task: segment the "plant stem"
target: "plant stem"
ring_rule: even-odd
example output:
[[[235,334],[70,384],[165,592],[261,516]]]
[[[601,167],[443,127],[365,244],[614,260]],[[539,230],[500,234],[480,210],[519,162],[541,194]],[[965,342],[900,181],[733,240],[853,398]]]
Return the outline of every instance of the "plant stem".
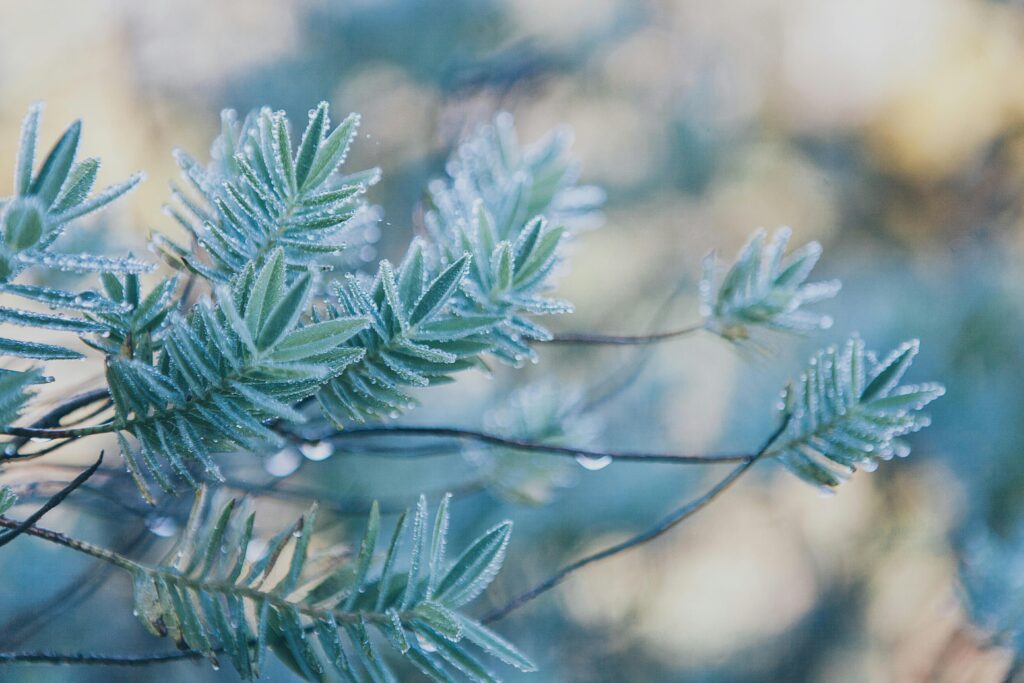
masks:
[[[83,484],[97,471],[103,460],[102,450],[96,462],[80,474],[64,488],[52,497],[34,513],[10,531],[0,534],[0,547],[9,543],[20,535],[29,531],[35,523],[51,510],[59,505],[66,497]]]
[[[789,421],[788,417],[774,430],[754,456],[732,470],[704,494],[680,507],[646,530],[626,540],[580,559],[565,566],[537,585],[483,616],[482,622],[489,623],[505,617],[510,613],[563,582],[570,575],[586,566],[626,551],[656,539],[710,504],[760,459],[775,440],[785,429]]]
[[[520,451],[545,453],[569,457],[608,458],[615,460],[683,464],[749,463],[755,456],[748,454],[710,454],[702,455],[608,451],[602,451],[549,444],[504,437],[486,432],[450,427],[424,426],[381,426],[350,429],[334,433],[328,438],[335,439],[382,436],[452,438],[470,440]]]
[[[703,324],[655,333],[639,335],[611,335],[598,333],[576,332],[557,334],[545,343],[552,344],[601,345],[639,345],[655,343],[693,334],[704,329]]]

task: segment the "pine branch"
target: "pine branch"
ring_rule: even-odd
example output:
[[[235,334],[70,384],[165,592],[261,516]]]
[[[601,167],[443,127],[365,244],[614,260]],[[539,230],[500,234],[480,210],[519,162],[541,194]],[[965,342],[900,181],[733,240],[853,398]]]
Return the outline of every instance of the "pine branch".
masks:
[[[749,342],[757,329],[784,332],[804,332],[831,327],[832,321],[830,317],[806,311],[804,307],[835,296],[841,287],[838,281],[805,283],[821,253],[821,246],[816,242],[809,243],[788,255],[784,253],[792,232],[787,228],[779,228],[766,244],[767,233],[762,229],[757,230],[739,253],[736,260],[717,286],[717,255],[713,252],[704,259],[704,272],[700,284],[700,290],[705,328],[731,342]]]
[[[227,287],[218,287],[214,304],[203,300],[186,316],[172,320],[154,364],[132,359],[109,358],[107,376],[116,415],[112,428],[118,430],[122,453],[143,496],[152,502],[146,480],[151,477],[166,491],[174,491],[164,465],[168,464],[173,475],[195,487],[200,484],[189,469],[189,461],[198,461],[212,478],[221,478],[211,454],[241,447],[256,451],[283,444],[281,437],[263,424],[273,418],[302,422],[305,418],[291,406],[315,393],[321,385],[363,355],[362,349],[340,346],[366,324],[364,319],[352,317],[305,324],[300,321],[308,308],[313,278],[307,270],[288,284],[284,251],[278,248],[258,271],[251,265]],[[139,445],[138,457],[121,433],[129,433]]]
[[[257,267],[275,250],[282,250],[288,266],[308,268],[345,248],[336,238],[363,206],[361,197],[380,175],[374,170],[343,178],[335,172],[344,160],[358,128],[359,117],[353,113],[331,132],[328,105],[322,102],[311,114],[297,150],[293,148],[288,121],[284,113],[265,109],[250,115],[240,124],[231,110],[222,113],[222,134],[214,143],[212,164],[206,169],[182,151],[175,153],[185,179],[201,199],[197,202],[175,187],[174,194],[181,208],[167,207],[171,215],[184,227],[200,250],[197,254],[159,233],[153,239],[166,259],[174,266],[196,274],[213,283],[226,284],[254,263]]]
[[[567,158],[568,136],[560,132],[525,150],[518,148],[510,116],[499,115],[492,126],[484,127],[459,148],[448,163],[449,178],[430,184],[432,208],[425,217],[429,239],[414,241],[399,267],[383,261],[372,284],[350,276],[338,293],[341,314],[368,316],[373,324],[357,340],[367,354],[317,395],[326,414],[340,426],[346,420],[359,421],[401,413],[414,403],[407,388],[447,383],[454,372],[483,365],[486,355],[517,366],[537,356],[528,341],[545,341],[552,335],[526,316],[566,312],[572,309],[566,302],[545,298],[567,231],[557,223],[573,223],[592,214],[604,196],[597,189],[576,187],[576,164]]]
[[[409,572],[396,574],[395,558],[406,529],[405,515],[399,518],[377,577],[369,578],[380,524],[376,506],[372,511],[358,556],[342,565],[308,556],[316,509],[273,538],[260,559],[251,559],[254,515],[241,515],[233,500],[208,519],[205,514],[206,494],[200,492],[183,536],[162,562],[151,567],[52,531],[31,526],[26,533],[91,555],[128,571],[134,578],[137,615],[154,635],[175,637],[181,647],[200,652],[216,663],[217,652],[225,652],[243,679],[258,677],[267,647],[306,680],[317,680],[331,668],[344,680],[354,680],[358,669],[390,681],[394,676],[369,637],[369,628],[381,632],[400,655],[429,674],[449,676],[449,666],[473,679],[494,679],[466,648],[468,642],[508,664],[530,671],[534,665],[495,633],[458,611],[482,592],[500,569],[512,524],[505,522],[480,537],[452,563],[447,560],[448,497],[442,501],[428,542],[426,499],[421,498],[411,528],[412,545]],[[0,517],[0,526],[11,528],[15,523]],[[317,635],[317,645],[307,637],[311,631]]]
[[[770,448],[767,455],[778,459],[799,478],[827,489],[837,486],[859,467],[868,471],[874,470],[880,461],[909,455],[909,447],[898,438],[927,426],[931,420],[919,410],[946,392],[942,385],[934,383],[900,386],[899,382],[918,352],[917,340],[903,343],[881,361],[865,349],[862,341],[854,336],[841,350],[831,347],[815,354],[795,386],[791,385],[782,393],[783,410],[794,415],[787,429]]]

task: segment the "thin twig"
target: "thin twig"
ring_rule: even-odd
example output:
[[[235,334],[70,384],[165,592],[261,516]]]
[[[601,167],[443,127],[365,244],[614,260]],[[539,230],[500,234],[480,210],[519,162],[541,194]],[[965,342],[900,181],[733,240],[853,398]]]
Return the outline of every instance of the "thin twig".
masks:
[[[655,343],[693,334],[704,329],[704,325],[693,325],[687,327],[655,333],[639,335],[613,335],[597,333],[573,332],[557,334],[545,342],[549,344],[602,345],[641,345]]]
[[[20,652],[0,652],[0,663],[42,663],[58,665],[73,665],[78,664],[108,666],[144,666],[152,664],[167,663],[184,660],[198,660],[206,658],[204,654],[196,651],[158,653],[147,655],[128,655],[124,656],[110,655],[98,655],[86,653]]]
[[[103,460],[103,452],[101,451],[97,461],[51,498],[35,512],[19,524],[13,527],[7,532],[0,535],[0,547],[9,543],[20,535],[29,531],[33,526],[37,522],[52,509],[56,507],[69,495],[76,489],[83,484],[97,471]]]
[[[707,506],[727,489],[762,457],[771,445],[785,429],[788,423],[787,418],[772,433],[753,457],[732,470],[704,494],[680,507],[648,529],[626,540],[580,559],[560,569],[547,579],[501,606],[487,613],[482,619],[485,624],[505,617],[510,613],[563,582],[570,575],[586,566],[626,551],[656,539]]]
[[[66,445],[70,440],[63,443],[52,445],[42,450],[28,454],[22,454],[18,451],[35,435],[22,433],[18,435],[15,431],[21,429],[42,429],[59,427],[62,419],[75,412],[105,399],[109,399],[109,391],[104,387],[79,394],[58,405],[35,421],[29,428],[9,428],[4,432],[18,437],[10,443],[4,453],[0,455],[0,462],[32,459],[54,451]],[[62,438],[47,435],[43,438]],[[99,413],[90,413],[94,415]]]
[[[579,409],[583,412],[590,412],[619,395],[636,382],[654,355],[655,346],[650,344],[638,347],[633,361],[623,365],[608,375],[599,383],[588,387],[585,398],[580,400]],[[678,283],[671,293],[661,303],[651,318],[646,328],[652,329],[667,315],[672,305],[689,282],[685,280]]]
[[[683,454],[604,451],[548,444],[505,437],[487,432],[450,427],[424,426],[381,426],[349,429],[333,434],[330,439],[343,439],[353,437],[438,437],[470,440],[520,451],[535,452],[571,457],[599,458],[610,458],[614,460],[685,464],[749,463],[755,456],[748,454]]]
[[[4,633],[5,644],[10,647],[19,646],[34,635],[42,628],[83,603],[102,587],[111,575],[112,567],[105,563],[91,563],[89,567],[71,579],[63,588],[40,603],[33,604],[10,616],[8,620],[0,625],[0,632]],[[116,548],[117,553],[126,554],[135,550],[146,549],[156,537],[144,526],[133,537]],[[4,660],[0,656],[0,664]]]
[[[4,427],[0,432],[6,435],[29,438],[60,439],[75,439],[87,436],[115,431],[115,425],[110,422],[86,427],[52,428],[18,427],[14,426]]]

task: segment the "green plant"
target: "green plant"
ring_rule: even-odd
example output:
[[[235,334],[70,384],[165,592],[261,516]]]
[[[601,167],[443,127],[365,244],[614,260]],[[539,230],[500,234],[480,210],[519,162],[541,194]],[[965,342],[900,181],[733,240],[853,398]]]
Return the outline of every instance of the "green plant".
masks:
[[[154,635],[174,638],[184,657],[226,658],[243,678],[257,678],[268,649],[306,680],[395,680],[395,667],[413,666],[434,679],[494,680],[480,652],[526,671],[534,666],[487,626],[591,563],[650,541],[702,509],[760,460],[776,459],[811,483],[834,488],[852,471],[907,452],[897,438],[928,424],[919,410],[942,393],[940,385],[898,386],[918,347],[908,342],[880,361],[857,340],[817,354],[797,383],[785,390],[778,426],[758,450],[728,456],[604,451],[593,447],[583,399],[548,387],[489,419],[486,430],[386,423],[415,405],[417,389],[450,382],[457,373],[496,361],[519,367],[542,344],[645,344],[703,330],[738,344],[762,330],[801,332],[827,327],[829,319],[805,308],[837,294],[838,283],[805,283],[821,251],[815,242],[786,255],[789,232],[756,233],[719,283],[710,257],[700,287],[705,319],[701,325],[648,335],[552,334],[533,318],[571,311],[570,303],[549,297],[573,227],[592,219],[603,198],[599,189],[577,186],[578,167],[567,155],[567,135],[558,131],[532,147],[518,145],[509,115],[500,115],[455,151],[444,179],[431,183],[424,235],[413,240],[398,266],[382,259],[373,275],[332,270],[346,229],[363,209],[364,194],[380,175],[375,170],[347,175],[339,171],[359,124],[353,115],[332,130],[326,103],[319,105],[295,137],[285,113],[262,110],[240,121],[227,112],[208,167],[181,153],[177,154],[188,188],[175,188],[172,214],[188,233],[188,244],[157,234],[153,244],[177,274],[144,288],[138,274],[154,266],[134,259],[54,252],[50,248],[69,224],[127,192],[137,178],[90,197],[96,161],[74,161],[80,127],[73,125],[33,174],[38,108],[26,117],[14,196],[3,201],[2,291],[77,314],[71,315],[2,308],[3,322],[73,333],[102,356],[106,385],[70,399],[26,427],[17,424],[43,374],[35,367],[0,374],[0,422],[8,438],[1,461],[3,468],[25,466],[54,451],[99,435],[115,434],[128,473],[146,502],[164,515],[178,496],[197,496],[184,531],[164,559],[149,563],[35,525],[98,471],[99,460],[21,523],[0,515],[4,545],[22,534],[47,540],[119,567],[133,576],[137,616]],[[411,519],[401,514],[387,544],[378,544],[381,522],[377,503],[369,509],[365,535],[355,557],[313,536],[317,507],[268,541],[257,539],[255,515],[241,512],[272,490],[227,478],[222,466],[299,449],[323,459],[348,439],[380,439],[397,443],[410,437],[471,443],[466,456],[484,475],[482,485],[514,501],[541,502],[566,480],[556,458],[576,458],[592,469],[613,460],[691,464],[738,463],[718,484],[633,538],[574,562],[528,591],[478,618],[465,609],[495,577],[504,558],[512,523],[501,523],[472,541],[453,562],[446,555],[449,497],[443,498],[430,532],[423,497]],[[74,292],[14,282],[28,268],[98,272],[103,292]],[[83,357],[65,346],[3,339],[0,350],[10,356],[49,361]],[[253,498],[211,506],[211,488],[252,490]],[[0,513],[16,505],[14,489],[0,491]],[[128,657],[121,662],[141,665],[174,657]],[[36,661],[76,661],[76,657],[39,656]]]

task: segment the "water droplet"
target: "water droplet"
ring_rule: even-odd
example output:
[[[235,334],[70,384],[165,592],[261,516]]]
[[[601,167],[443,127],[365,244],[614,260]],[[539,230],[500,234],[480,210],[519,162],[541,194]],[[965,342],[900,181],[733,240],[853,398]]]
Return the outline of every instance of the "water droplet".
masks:
[[[324,441],[302,444],[299,448],[303,455],[308,459],[312,461],[321,461],[330,457],[334,452],[334,447],[330,442]]]
[[[585,456],[581,455],[577,455],[575,459],[580,466],[590,471],[597,471],[605,468],[612,463],[613,459],[612,457],[607,455],[598,457]]]
[[[270,474],[277,477],[285,477],[295,472],[301,464],[302,458],[298,452],[291,448],[286,448],[266,459],[264,463],[264,469]]]
[[[15,455],[17,452],[17,448],[12,444],[7,444],[4,448],[4,455],[9,457]]]
[[[419,644],[421,648],[424,652],[431,653],[436,651],[436,647],[428,640],[418,633],[415,633],[416,637]]]
[[[179,526],[177,522],[173,517],[163,516],[149,516],[146,521],[147,528],[156,536],[164,538],[173,536],[178,532]]]
[[[878,466],[878,462],[873,460],[867,460],[861,464],[861,469],[865,472],[871,473],[877,470]]]

